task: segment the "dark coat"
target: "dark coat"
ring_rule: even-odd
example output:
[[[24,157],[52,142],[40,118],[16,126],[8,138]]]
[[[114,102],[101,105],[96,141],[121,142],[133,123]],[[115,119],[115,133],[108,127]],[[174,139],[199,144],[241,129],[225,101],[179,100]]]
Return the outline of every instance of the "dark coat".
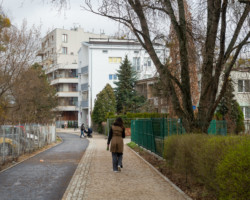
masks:
[[[81,131],[85,131],[85,128],[83,124],[81,126]]]
[[[125,136],[125,129],[120,127],[121,126],[114,126],[114,124],[111,128],[109,136],[108,143],[108,145],[111,139],[111,142],[110,151],[116,153],[123,153],[124,144],[123,143],[123,139]]]

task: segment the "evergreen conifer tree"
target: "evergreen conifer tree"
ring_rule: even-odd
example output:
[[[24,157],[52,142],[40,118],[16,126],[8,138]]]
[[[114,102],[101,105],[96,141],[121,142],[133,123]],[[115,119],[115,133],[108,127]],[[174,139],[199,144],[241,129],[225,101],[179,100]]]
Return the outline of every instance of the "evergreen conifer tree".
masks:
[[[119,113],[134,112],[145,102],[145,98],[142,96],[138,95],[134,88],[135,87],[135,83],[137,79],[137,75],[135,71],[133,69],[126,55],[125,58],[122,62],[120,66],[119,70],[117,70],[118,81],[114,83],[116,85],[115,92],[117,103],[117,112]]]
[[[229,82],[227,86],[226,91],[218,106],[218,112],[223,116],[223,120],[227,120],[228,128],[228,132],[233,132],[237,134],[240,132],[245,130],[244,123],[244,116],[242,111],[238,103],[235,99],[234,90],[233,85],[231,80],[229,80]]]
[[[96,99],[92,115],[92,119],[94,123],[98,125],[98,131],[101,132],[102,132],[102,128],[101,123],[105,121],[106,120],[105,117],[108,112],[116,113],[116,102],[115,95],[113,89],[110,85],[111,84],[107,84],[103,90],[99,93],[97,95],[97,99]]]

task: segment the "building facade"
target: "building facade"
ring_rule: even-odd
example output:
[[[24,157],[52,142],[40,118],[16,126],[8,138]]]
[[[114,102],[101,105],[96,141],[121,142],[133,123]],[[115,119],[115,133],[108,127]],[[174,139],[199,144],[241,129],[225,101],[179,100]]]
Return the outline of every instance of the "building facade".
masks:
[[[232,82],[234,86],[234,93],[235,97],[241,108],[243,112],[245,121],[245,128],[247,133],[250,133],[250,68],[244,68],[240,67],[242,68],[233,69],[230,76],[231,76]]]
[[[49,81],[56,88],[57,94],[59,101],[59,107],[55,110],[59,113],[57,120],[57,127],[61,127],[63,124],[67,124],[68,121],[78,121],[78,98],[79,94],[78,85],[78,51],[81,46],[81,42],[87,41],[92,37],[107,37],[107,36],[85,32],[80,28],[75,28],[71,30],[59,29],[57,28],[45,36],[42,41],[41,49],[38,56],[41,56],[42,64]]]
[[[138,80],[136,83],[136,84],[135,88],[138,93],[144,96],[147,100],[149,104],[150,110],[149,110],[150,112],[163,113],[169,113],[169,104],[167,103],[167,99],[162,96],[159,91],[155,88],[155,83],[156,85],[158,81],[158,77],[153,77],[151,78]]]
[[[91,127],[91,114],[93,110],[95,100],[97,95],[105,86],[108,82],[114,89],[115,85],[114,82],[117,81],[117,76],[116,74],[121,64],[121,61],[127,56],[133,67],[136,71],[138,75],[138,79],[150,78],[156,75],[156,69],[147,52],[143,49],[139,43],[132,40],[101,39],[90,39],[89,42],[83,42],[81,47],[78,53],[79,75],[79,103],[78,124],[84,123]],[[160,45],[155,47],[157,53],[160,57],[162,59],[166,58],[166,52]]]

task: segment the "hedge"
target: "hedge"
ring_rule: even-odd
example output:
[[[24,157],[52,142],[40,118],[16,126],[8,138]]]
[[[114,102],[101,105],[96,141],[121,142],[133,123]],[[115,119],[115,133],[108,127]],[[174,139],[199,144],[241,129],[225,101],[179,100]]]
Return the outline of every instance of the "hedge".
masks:
[[[218,199],[247,199],[250,195],[248,186],[250,185],[250,136],[212,136],[200,134],[187,134],[185,135],[171,136],[166,138],[164,142],[164,151],[163,155],[170,167],[175,171],[182,174],[188,181],[188,177],[190,177],[198,183],[202,184],[206,187],[207,191]]]

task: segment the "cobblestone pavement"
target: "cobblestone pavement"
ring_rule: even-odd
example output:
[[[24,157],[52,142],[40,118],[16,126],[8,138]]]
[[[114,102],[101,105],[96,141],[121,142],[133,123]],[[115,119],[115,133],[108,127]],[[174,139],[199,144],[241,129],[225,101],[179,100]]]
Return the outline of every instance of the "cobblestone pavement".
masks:
[[[120,173],[114,173],[112,170],[112,164],[111,153],[105,149],[107,141],[104,136],[95,134],[94,137],[89,139],[90,143],[76,170],[74,175],[63,197],[63,200],[101,200],[126,200],[130,199],[143,200],[178,200],[191,199],[175,186],[160,175],[150,166],[125,145],[124,152],[123,163],[124,167]],[[130,139],[125,139],[123,143],[128,143]]]

